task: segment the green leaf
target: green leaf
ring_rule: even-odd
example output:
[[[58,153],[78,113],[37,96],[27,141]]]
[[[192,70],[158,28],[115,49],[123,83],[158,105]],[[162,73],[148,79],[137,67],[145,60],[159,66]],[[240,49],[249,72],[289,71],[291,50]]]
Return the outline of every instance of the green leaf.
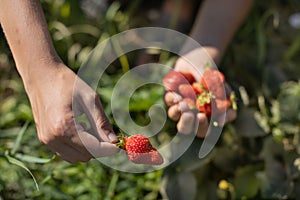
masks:
[[[296,55],[297,55],[300,49],[300,33],[298,36],[297,35],[293,41],[292,41],[290,46],[286,52],[284,56],[285,61],[286,60],[290,60]]]
[[[26,170],[31,176],[35,184],[37,191],[39,191],[39,187],[37,182],[34,176],[30,170],[28,169],[24,163],[20,161],[15,158],[10,156],[7,150],[5,153],[5,157],[6,157],[9,163],[16,165]]]
[[[15,142],[13,147],[11,151],[11,154],[15,154],[18,149],[20,146],[22,138],[24,134],[28,127],[29,122],[27,121],[22,128],[18,134],[18,135]]]
[[[113,195],[114,197],[115,190],[117,186],[117,184],[119,177],[119,173],[116,171],[115,171],[112,177],[109,185],[108,188],[105,199],[106,200],[112,199]]]
[[[120,8],[120,3],[118,2],[113,2],[108,9],[106,13],[106,14],[105,18],[109,21],[112,21],[116,15],[116,14]]]
[[[244,197],[248,198],[252,198],[256,195],[259,190],[260,186],[260,183],[255,174],[257,169],[256,168],[255,166],[249,166],[251,165],[244,167],[237,170],[235,175],[234,184],[236,193],[236,197],[239,199]]]
[[[35,163],[44,164],[50,162],[52,159],[53,161],[54,156],[53,158],[41,158],[28,155],[18,153],[14,156],[18,159],[26,162]]]

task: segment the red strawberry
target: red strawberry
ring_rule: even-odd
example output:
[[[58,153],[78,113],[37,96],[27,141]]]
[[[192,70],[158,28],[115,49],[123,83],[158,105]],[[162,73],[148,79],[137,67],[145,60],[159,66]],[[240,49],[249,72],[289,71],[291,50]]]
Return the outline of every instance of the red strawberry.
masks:
[[[224,85],[223,85],[225,81],[225,76],[220,72],[211,68],[207,68],[204,72],[202,77],[201,84],[212,93],[214,97],[222,99],[226,98],[225,97]]]
[[[197,97],[197,95],[195,91],[191,85],[189,84],[181,84],[180,86],[179,84],[178,90],[181,95],[185,98],[187,98],[196,99]]]
[[[201,83],[196,82],[195,81],[192,85],[193,88],[196,93],[196,95],[198,95],[204,92],[205,90],[205,89],[202,85]]]
[[[193,75],[189,73],[185,72],[180,72],[186,79],[190,84],[191,84],[196,81]]]
[[[183,73],[174,71],[170,71],[163,79],[163,83],[166,91],[177,91],[180,84],[184,84],[193,82],[195,80],[193,76],[192,75],[188,73]]]
[[[120,140],[117,146],[125,150],[129,159],[130,160],[134,163],[138,164],[159,165],[163,163],[163,158],[159,152],[154,148],[147,137],[141,134],[137,134],[129,137],[121,136]]]

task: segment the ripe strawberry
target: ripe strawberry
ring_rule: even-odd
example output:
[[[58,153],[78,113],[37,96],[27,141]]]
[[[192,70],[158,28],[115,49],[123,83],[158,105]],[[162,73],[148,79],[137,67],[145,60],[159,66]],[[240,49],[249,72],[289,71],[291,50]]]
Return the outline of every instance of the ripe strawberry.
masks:
[[[191,83],[195,80],[193,76],[191,74],[187,73],[183,73],[175,71],[171,71],[163,78],[163,82],[166,91],[175,91],[175,93],[178,89],[178,87],[180,84],[184,84]]]
[[[129,159],[130,160],[134,163],[138,164],[159,165],[163,163],[163,158],[159,152],[154,148],[147,137],[141,134],[137,134],[129,137],[121,136],[120,140],[117,146],[125,150]]]
[[[220,72],[211,68],[207,68],[204,72],[201,80],[201,84],[212,93],[214,97],[222,99],[226,98],[225,97],[224,84],[225,80],[225,76]]]
[[[189,73],[185,72],[180,72],[186,79],[190,84],[191,84],[196,81],[193,75]]]
[[[180,86],[179,84],[178,90],[181,95],[185,98],[187,98],[196,99],[197,97],[197,95],[193,87],[189,84],[181,84]]]
[[[205,91],[205,89],[202,85],[201,83],[196,82],[195,81],[192,85],[193,88],[196,93],[197,96]]]

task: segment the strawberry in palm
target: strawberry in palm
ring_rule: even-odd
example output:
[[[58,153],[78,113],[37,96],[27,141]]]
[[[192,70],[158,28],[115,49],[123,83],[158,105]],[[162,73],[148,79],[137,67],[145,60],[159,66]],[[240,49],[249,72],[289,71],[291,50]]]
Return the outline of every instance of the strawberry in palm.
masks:
[[[163,163],[163,158],[159,152],[154,148],[147,137],[141,134],[137,134],[129,137],[123,136],[120,137],[120,140],[117,146],[125,150],[129,159],[130,160],[135,163],[138,164],[159,165]]]

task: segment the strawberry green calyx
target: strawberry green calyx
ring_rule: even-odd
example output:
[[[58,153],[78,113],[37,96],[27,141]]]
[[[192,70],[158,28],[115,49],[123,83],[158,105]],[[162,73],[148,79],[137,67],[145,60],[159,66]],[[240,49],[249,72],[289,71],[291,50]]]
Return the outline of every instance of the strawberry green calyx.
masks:
[[[122,133],[118,136],[119,142],[116,143],[116,145],[118,148],[125,149],[126,140],[126,136]]]
[[[203,105],[211,103],[211,98],[213,98],[213,95],[209,92],[204,92],[200,94],[197,99],[198,100],[200,105]]]

